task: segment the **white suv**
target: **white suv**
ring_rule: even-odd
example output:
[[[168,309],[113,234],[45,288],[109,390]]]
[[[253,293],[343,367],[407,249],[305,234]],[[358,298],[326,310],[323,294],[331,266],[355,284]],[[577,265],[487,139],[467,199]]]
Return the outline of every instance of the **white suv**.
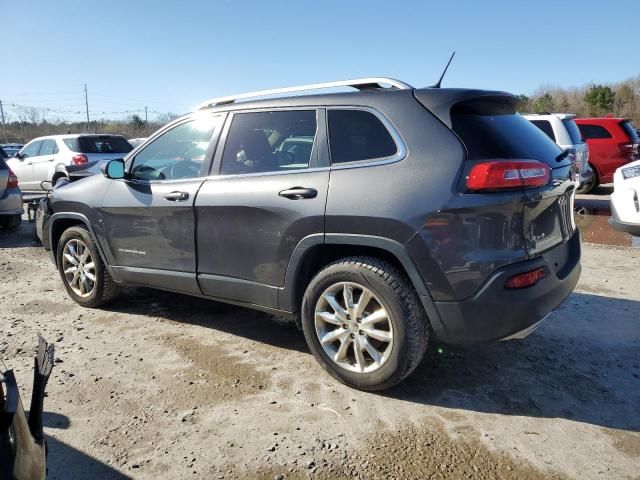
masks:
[[[560,113],[547,113],[543,114],[521,114],[530,121],[542,131],[558,145],[562,148],[570,150],[570,155],[573,155],[580,172],[580,183],[581,187],[578,192],[585,192],[590,189],[594,177],[593,171],[589,165],[589,148],[586,142],[583,141],[580,131],[574,120],[576,116],[572,114]]]
[[[76,165],[94,161],[121,158],[134,149],[123,136],[104,134],[71,134],[69,135],[55,135],[35,138],[28,143],[13,157],[6,162],[18,178],[22,190],[42,190],[41,181],[50,181],[54,182],[63,177],[68,177],[66,167],[70,165]]]

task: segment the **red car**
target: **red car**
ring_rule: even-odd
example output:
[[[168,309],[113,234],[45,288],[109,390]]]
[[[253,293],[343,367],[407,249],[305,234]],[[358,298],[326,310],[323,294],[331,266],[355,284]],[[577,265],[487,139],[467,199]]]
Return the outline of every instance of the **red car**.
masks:
[[[576,118],[575,121],[578,126],[583,138],[589,146],[589,163],[594,171],[594,175],[591,184],[585,188],[585,192],[601,184],[612,182],[614,173],[617,168],[634,160],[638,157],[640,146],[640,140],[630,121],[626,119],[605,117],[606,118]]]

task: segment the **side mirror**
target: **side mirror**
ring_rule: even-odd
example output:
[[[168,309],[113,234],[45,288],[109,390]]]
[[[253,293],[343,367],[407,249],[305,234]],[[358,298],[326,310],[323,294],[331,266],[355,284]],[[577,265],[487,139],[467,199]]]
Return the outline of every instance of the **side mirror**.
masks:
[[[104,175],[108,178],[113,179],[122,179],[126,177],[124,160],[120,159],[115,159],[109,161],[102,166],[102,171]]]
[[[14,157],[20,159],[18,160],[23,160],[25,157],[26,156],[22,153],[18,152],[16,153],[15,153]]]

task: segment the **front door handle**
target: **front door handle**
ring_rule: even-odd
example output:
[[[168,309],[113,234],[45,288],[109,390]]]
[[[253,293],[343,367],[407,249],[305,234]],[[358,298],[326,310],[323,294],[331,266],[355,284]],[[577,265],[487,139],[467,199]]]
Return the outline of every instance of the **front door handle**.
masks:
[[[171,201],[184,201],[188,199],[189,197],[189,193],[187,192],[174,191],[165,195],[164,196],[165,199]]]
[[[52,158],[47,161],[52,162],[56,159]]]
[[[294,187],[279,192],[279,195],[286,198],[294,200],[313,198],[317,197],[318,191],[312,188],[298,187]]]

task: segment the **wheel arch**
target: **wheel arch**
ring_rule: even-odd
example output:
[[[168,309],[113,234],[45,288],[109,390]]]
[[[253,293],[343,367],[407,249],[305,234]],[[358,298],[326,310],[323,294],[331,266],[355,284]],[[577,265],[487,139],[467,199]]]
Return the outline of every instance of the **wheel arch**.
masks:
[[[103,250],[87,217],[80,213],[68,212],[53,215],[49,223],[49,234],[51,249],[57,267],[57,251],[60,239],[64,231],[71,227],[79,225],[87,228],[94,240],[94,242],[104,264],[113,277],[113,273],[111,267],[106,260]]]
[[[279,294],[279,309],[296,313],[300,311],[303,296],[310,281],[323,267],[342,257],[369,255],[382,259],[393,265],[406,275],[419,296],[428,318],[431,323],[439,321],[439,316],[425,282],[402,244],[393,240],[382,237],[361,235],[333,234],[324,235],[319,234],[306,237],[298,243],[290,259],[285,276],[285,284]]]

